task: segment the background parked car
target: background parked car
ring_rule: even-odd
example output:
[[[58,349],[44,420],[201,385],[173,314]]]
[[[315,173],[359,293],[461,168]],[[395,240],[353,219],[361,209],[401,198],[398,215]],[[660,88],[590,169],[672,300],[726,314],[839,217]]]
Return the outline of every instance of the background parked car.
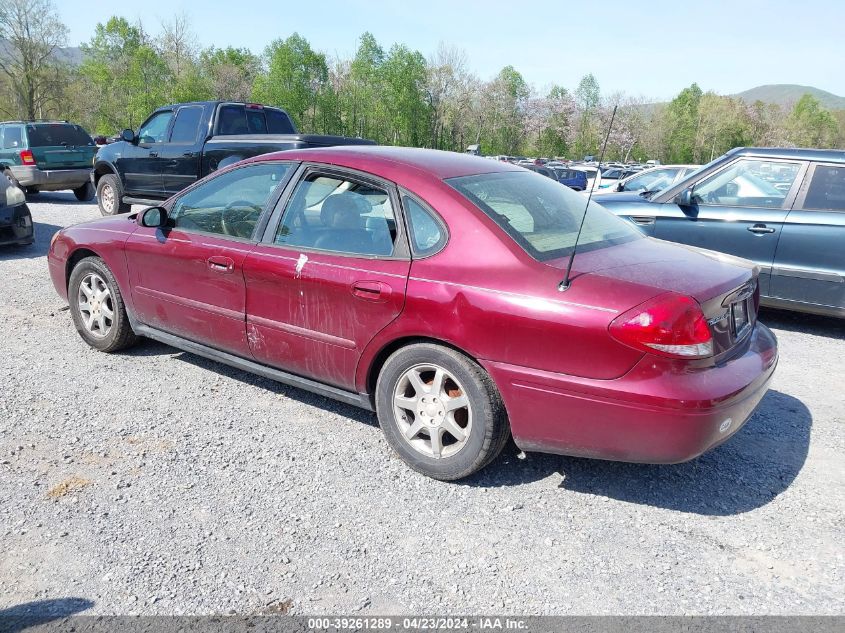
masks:
[[[597,193],[603,194],[630,191],[658,191],[673,184],[700,167],[696,165],[670,165],[635,171],[607,189]]]
[[[7,121],[0,124],[0,166],[9,180],[29,194],[41,191],[72,190],[79,201],[88,201],[94,197],[94,190],[90,180],[93,158],[97,150],[93,139],[82,127],[65,121]]]
[[[583,191],[587,189],[588,183],[587,175],[585,171],[581,170],[559,167],[554,167],[553,170],[557,178],[558,182],[567,186],[576,191]]]
[[[760,290],[764,305],[835,316],[845,317],[845,152],[832,150],[759,148],[737,148],[666,188],[655,192],[621,193],[601,197],[601,205],[636,224],[646,233],[660,238],[729,253],[753,260],[760,268]]]
[[[32,243],[34,239],[34,233],[32,217],[29,209],[25,201],[25,196],[22,190],[13,184],[6,178],[0,178],[0,245],[27,245]]]

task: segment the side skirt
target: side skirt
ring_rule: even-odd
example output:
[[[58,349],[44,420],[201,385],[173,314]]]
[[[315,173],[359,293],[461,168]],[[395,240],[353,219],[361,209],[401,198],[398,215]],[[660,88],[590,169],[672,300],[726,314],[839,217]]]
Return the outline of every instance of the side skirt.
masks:
[[[179,349],[186,352],[195,354],[278,382],[371,411],[375,410],[368,394],[364,394],[348,391],[276,369],[224,352],[136,322],[132,322],[132,328],[136,334],[152,339]]]

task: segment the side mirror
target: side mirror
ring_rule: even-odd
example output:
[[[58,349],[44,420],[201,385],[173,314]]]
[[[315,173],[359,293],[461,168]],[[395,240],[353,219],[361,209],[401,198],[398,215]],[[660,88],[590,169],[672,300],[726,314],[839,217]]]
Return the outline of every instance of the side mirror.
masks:
[[[134,131],[130,129],[124,129],[121,133],[121,140],[134,144],[136,141],[136,137]]]
[[[167,210],[161,207],[152,207],[142,211],[139,215],[138,222],[140,226],[151,228],[165,228],[171,225],[170,223]]]
[[[623,183],[620,182],[615,185],[614,184],[613,191],[616,192],[620,192],[624,191],[624,187]]]
[[[682,207],[688,207],[694,205],[693,192],[693,188],[687,188],[680,192],[676,198],[676,204]]]

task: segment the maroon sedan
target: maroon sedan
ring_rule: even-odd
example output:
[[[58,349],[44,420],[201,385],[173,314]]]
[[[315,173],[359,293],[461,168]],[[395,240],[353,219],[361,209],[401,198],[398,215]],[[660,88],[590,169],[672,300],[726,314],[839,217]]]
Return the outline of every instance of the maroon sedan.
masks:
[[[57,233],[49,253],[49,268],[56,290],[68,301],[75,326],[88,344],[107,353],[123,349],[142,336],[298,387],[375,411],[389,444],[413,469],[447,481],[467,476],[493,461],[511,434],[521,449],[628,461],[664,463],[687,461],[727,439],[747,421],[765,392],[778,358],[773,334],[757,321],[757,271],[743,260],[645,237],[632,225],[591,203],[577,249],[569,287],[561,284],[584,211],[585,198],[554,181],[510,164],[439,151],[376,147],[347,147],[273,153],[242,162],[200,181],[158,207],[75,226]]]

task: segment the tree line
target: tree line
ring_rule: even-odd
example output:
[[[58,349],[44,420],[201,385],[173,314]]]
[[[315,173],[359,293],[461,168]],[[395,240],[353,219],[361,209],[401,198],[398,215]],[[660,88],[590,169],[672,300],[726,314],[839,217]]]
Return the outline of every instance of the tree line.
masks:
[[[458,48],[442,45],[429,57],[398,42],[387,48],[370,33],[361,34],[353,58],[331,57],[315,49],[298,32],[272,41],[258,54],[246,48],[200,46],[186,16],[175,16],[153,34],[141,24],[116,15],[97,25],[91,38],[81,47],[82,61],[62,56],[68,33],[51,0],[7,0],[0,9],[0,109],[7,118],[61,118],[77,122],[94,134],[112,135],[124,127],[136,128],[152,110],[165,104],[195,100],[253,101],[284,108],[302,131],[365,137],[380,143],[463,151],[469,144],[480,144],[485,154],[532,155],[578,158],[599,152],[615,105],[618,109],[608,141],[607,157],[614,160],[659,159],[665,163],[704,163],[738,145],[829,147],[845,147],[845,111],[829,112],[810,94],[788,107],[705,92],[694,83],[666,104],[620,93],[603,94],[595,77],[588,72],[574,88],[555,85],[540,90],[526,81],[516,68],[508,65],[492,78],[482,79],[470,70],[466,54]]]

